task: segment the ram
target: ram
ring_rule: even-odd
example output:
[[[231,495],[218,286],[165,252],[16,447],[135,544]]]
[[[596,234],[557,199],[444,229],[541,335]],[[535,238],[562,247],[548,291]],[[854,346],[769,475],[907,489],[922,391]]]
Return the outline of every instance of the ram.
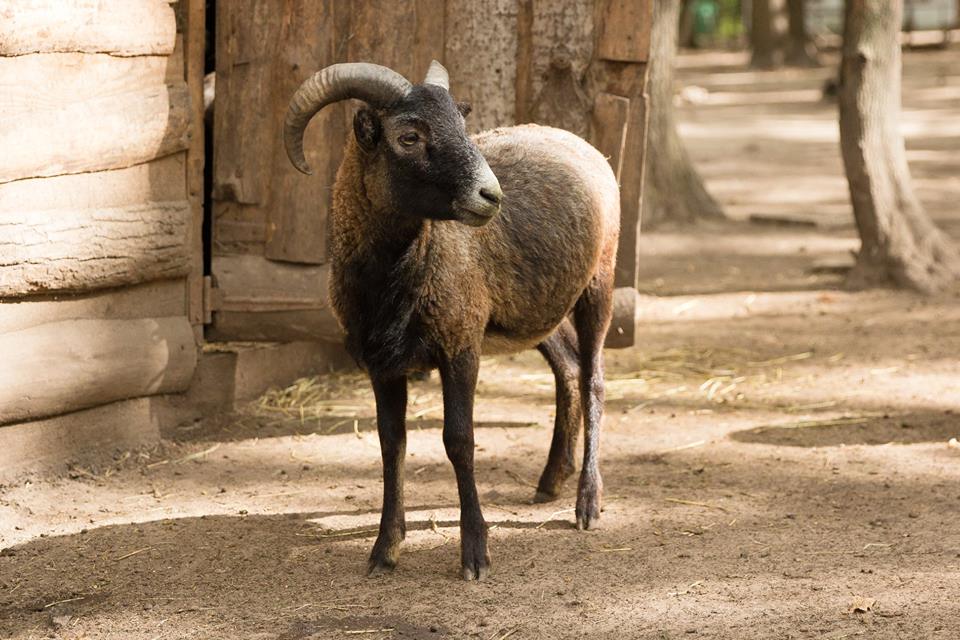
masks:
[[[461,509],[461,555],[463,579],[483,579],[488,572],[487,533],[478,498],[474,474],[473,404],[481,354],[511,352],[536,347],[548,360],[556,379],[557,412],[553,439],[535,500],[553,500],[575,468],[574,451],[581,423],[585,432],[584,456],[575,509],[578,529],[594,527],[600,517],[602,485],[597,456],[604,397],[602,348],[611,316],[615,256],[619,229],[619,196],[616,180],[605,158],[585,141],[565,131],[532,125],[503,128],[467,137],[464,119],[470,109],[451,98],[447,71],[434,60],[423,84],[415,85],[388,68],[364,62],[330,65],[305,81],[290,101],[283,136],[290,161],[307,174],[302,138],[310,119],[326,105],[351,98],[367,103],[356,114],[333,192],[330,297],[351,354],[369,374],[375,396],[383,465],[384,495],[380,529],[367,566],[371,575],[395,568],[404,534],[403,468],[408,375],[439,368],[443,394],[443,443],[456,473]]]

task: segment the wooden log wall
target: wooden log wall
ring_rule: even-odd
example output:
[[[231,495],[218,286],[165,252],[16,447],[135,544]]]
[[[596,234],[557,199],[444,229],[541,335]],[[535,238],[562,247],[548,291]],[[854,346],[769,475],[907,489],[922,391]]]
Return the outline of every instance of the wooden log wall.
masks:
[[[188,10],[204,4],[195,0],[0,0],[0,211],[0,378],[0,424],[22,423],[64,414],[63,421],[90,407],[121,411],[127,398],[184,391],[189,386],[196,364],[198,348],[196,329],[202,317],[198,294],[193,301],[188,284],[202,292],[200,229],[202,194],[189,176],[197,173],[196,155],[187,157],[198,131],[185,68],[185,33],[177,33],[177,12],[188,27]],[[11,432],[0,428],[0,443]],[[157,433],[147,420],[141,428]]]

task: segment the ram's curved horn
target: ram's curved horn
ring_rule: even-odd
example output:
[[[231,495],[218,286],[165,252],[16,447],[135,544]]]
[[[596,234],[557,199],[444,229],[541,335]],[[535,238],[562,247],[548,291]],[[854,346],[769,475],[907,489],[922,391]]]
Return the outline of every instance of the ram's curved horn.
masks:
[[[437,60],[432,60],[425,78],[423,84],[426,84],[439,86],[449,91],[449,76],[447,71]]]
[[[311,172],[304,155],[303,146],[304,132],[312,117],[324,107],[332,103],[353,98],[364,101],[375,107],[384,108],[405,96],[411,88],[411,83],[398,73],[386,67],[369,63],[342,63],[329,66],[319,71],[305,81],[291,98],[284,123],[283,136],[288,158],[297,169],[307,175]]]

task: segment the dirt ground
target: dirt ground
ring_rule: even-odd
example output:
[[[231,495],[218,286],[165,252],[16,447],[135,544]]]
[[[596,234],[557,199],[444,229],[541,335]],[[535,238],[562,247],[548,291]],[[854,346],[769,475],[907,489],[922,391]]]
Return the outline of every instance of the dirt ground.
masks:
[[[362,573],[379,518],[380,472],[371,396],[360,374],[334,375],[272,395],[243,413],[190,426],[157,450],[119,453],[111,466],[75,469],[65,478],[32,478],[0,491],[0,638],[246,638],[296,640],[311,638],[478,638],[485,640],[560,638],[959,638],[960,634],[960,449],[947,443],[960,435],[960,291],[929,300],[894,292],[844,293],[837,274],[814,266],[843,259],[856,246],[836,142],[835,105],[821,100],[818,88],[831,70],[746,73],[742,54],[684,55],[681,80],[699,88],[681,108],[684,136],[714,191],[739,223],[646,234],[640,343],[632,350],[608,352],[608,411],[602,449],[606,507],[600,531],[577,532],[572,525],[575,483],[553,504],[529,503],[551,437],[553,388],[547,368],[535,353],[484,361],[477,403],[478,479],[494,565],[489,581],[469,584],[459,580],[456,488],[440,439],[437,378],[412,385],[407,466],[408,538],[396,573],[368,580]],[[904,129],[918,191],[932,214],[957,237],[960,225],[960,50],[907,53]],[[775,226],[742,222],[752,214],[804,216],[817,226]]]

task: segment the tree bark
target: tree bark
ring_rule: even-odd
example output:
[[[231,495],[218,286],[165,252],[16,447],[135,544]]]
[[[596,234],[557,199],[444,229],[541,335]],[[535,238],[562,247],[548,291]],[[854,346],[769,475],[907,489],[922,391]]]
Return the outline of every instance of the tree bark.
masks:
[[[934,293],[960,276],[960,256],[956,247],[925,213],[913,190],[902,137],[899,130],[901,85],[901,50],[898,42],[903,6],[898,0],[848,0],[846,8],[839,102],[841,148],[857,225],[862,243],[855,266],[848,276],[848,284],[854,288],[890,285]]]
[[[816,50],[808,35],[806,27],[806,0],[787,0],[789,26],[786,50],[784,60],[787,65],[805,67],[818,66]]]
[[[650,111],[648,127],[649,148],[657,151],[647,164],[647,180],[644,191],[643,226],[650,227],[668,221],[687,223],[703,218],[724,218],[722,208],[706,189],[689,156],[677,131],[673,103],[673,70],[677,49],[678,24],[681,0],[663,0],[654,3],[649,79]]]
[[[751,27],[750,37],[752,50],[751,67],[762,69],[773,69],[776,65],[776,36],[774,32],[772,20],[773,16],[770,5],[770,0],[752,0]]]

